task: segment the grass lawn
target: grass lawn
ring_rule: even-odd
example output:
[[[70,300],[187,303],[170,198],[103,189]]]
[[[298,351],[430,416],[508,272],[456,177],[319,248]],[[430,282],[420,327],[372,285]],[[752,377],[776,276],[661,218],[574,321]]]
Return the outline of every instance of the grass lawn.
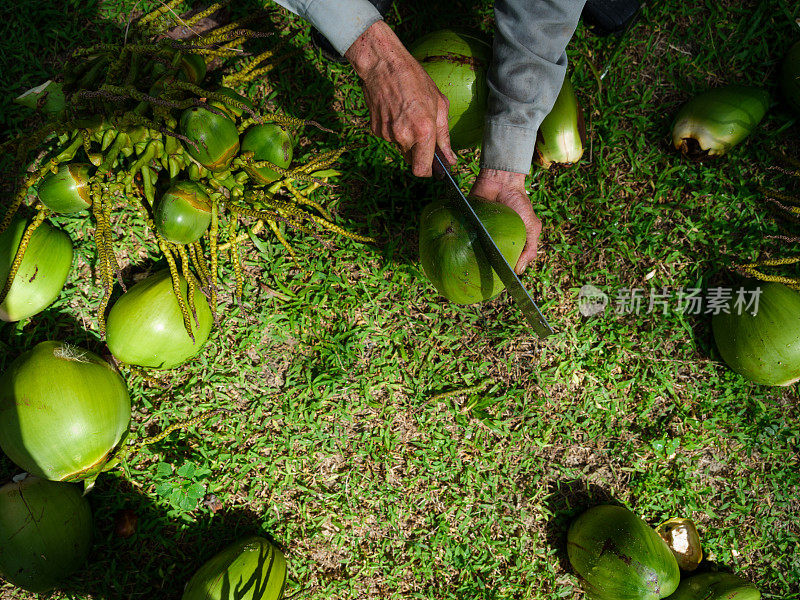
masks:
[[[351,68],[322,62],[303,23],[273,4],[267,26],[296,53],[262,81],[243,90],[263,106],[317,121],[337,134],[304,129],[296,158],[351,142],[360,146],[340,159],[338,188],[318,195],[345,228],[377,238],[373,246],[329,236],[330,248],[302,232],[286,234],[301,256],[299,269],[272,235],[262,235],[244,247],[245,303],[231,302],[233,274],[225,261],[221,273],[230,284],[219,298],[224,319],[197,360],[160,378],[171,387],[160,389],[131,374],[135,434],[152,434],[181,419],[218,406],[233,411],[199,428],[173,434],[131,460],[127,474],[118,471],[102,476],[91,496],[97,534],[89,565],[52,596],[78,599],[179,598],[185,582],[206,559],[247,532],[269,536],[286,552],[290,570],[287,599],[548,599],[581,597],[565,554],[565,531],[572,517],[594,503],[623,502],[654,526],[672,516],[692,517],[699,528],[708,560],[756,582],[765,598],[800,598],[800,409],[796,387],[770,388],[749,383],[723,366],[712,340],[709,315],[637,313],[615,313],[615,299],[625,288],[668,289],[675,309],[678,289],[738,285],[728,266],[760,255],[791,256],[792,249],[764,239],[780,230],[756,186],[796,192],[800,181],[771,169],[773,148],[800,156],[799,120],[781,102],[776,80],[778,62],[799,33],[797,3],[752,0],[690,3],[668,0],[647,8],[602,82],[597,77],[615,51],[615,41],[596,37],[581,24],[569,48],[570,72],[587,119],[588,148],[577,167],[532,171],[527,187],[544,229],[539,259],[523,276],[558,334],[544,342],[534,337],[507,295],[479,306],[460,307],[443,301],[421,274],[417,253],[418,217],[425,204],[441,192],[437,183],[414,178],[393,147],[370,136],[364,99]],[[7,99],[44,80],[76,46],[120,37],[129,11],[157,5],[152,0],[32,1],[0,6],[0,143],[25,123],[23,112]],[[773,93],[774,104],[755,135],[718,162],[688,163],[669,147],[671,116],[693,94],[726,82],[759,85]],[[94,312],[101,296],[93,277],[96,259],[89,220],[55,218],[76,240],[75,269],[58,301],[45,312],[22,323],[0,325],[0,369],[39,341],[56,338],[103,352]],[[388,19],[406,43],[433,29],[459,26],[492,32],[492,1],[398,2]],[[145,233],[137,216],[122,210],[115,227],[120,259],[130,281],[152,267],[158,253],[140,245]],[[608,293],[612,304],[604,314],[585,319],[578,311],[578,290],[589,283]],[[136,534],[126,540],[115,534],[115,515],[125,508],[139,516]],[[457,171],[465,190],[479,169],[476,152],[463,151]],[[0,583],[0,598],[36,597]],[[17,468],[0,456],[1,479]],[[483,381],[482,391],[458,392]]]

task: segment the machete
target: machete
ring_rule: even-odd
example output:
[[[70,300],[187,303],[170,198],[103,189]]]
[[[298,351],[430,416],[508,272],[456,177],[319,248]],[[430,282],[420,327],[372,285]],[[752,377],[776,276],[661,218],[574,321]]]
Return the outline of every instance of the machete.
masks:
[[[504,256],[456,183],[437,148],[433,164],[434,173],[448,185],[448,198],[459,212],[465,219],[467,226],[476,234],[482,248],[490,264],[536,333],[541,337],[546,337],[554,333],[552,329]]]

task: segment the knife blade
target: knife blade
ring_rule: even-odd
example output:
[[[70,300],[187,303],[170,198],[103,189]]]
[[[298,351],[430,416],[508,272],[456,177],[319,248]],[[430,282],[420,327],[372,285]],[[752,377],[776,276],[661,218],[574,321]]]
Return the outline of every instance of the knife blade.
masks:
[[[433,168],[435,173],[448,184],[449,194],[459,212],[466,218],[467,225],[474,231],[491,266],[497,274],[535,332],[543,338],[555,333],[499,249],[489,233],[453,178],[437,147],[434,159]]]

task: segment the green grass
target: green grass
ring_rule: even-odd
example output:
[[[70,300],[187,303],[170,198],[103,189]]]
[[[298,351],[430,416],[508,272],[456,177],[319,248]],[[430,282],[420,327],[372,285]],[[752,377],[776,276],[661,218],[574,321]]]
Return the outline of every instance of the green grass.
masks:
[[[290,234],[303,259],[297,270],[274,238],[266,236],[245,251],[246,301],[242,310],[222,294],[224,320],[200,357],[165,378],[172,386],[162,391],[130,376],[136,434],[151,434],[180,419],[220,405],[234,412],[188,433],[176,433],[130,461],[128,474],[106,474],[91,495],[97,536],[89,565],[54,594],[58,598],[179,598],[184,583],[205,559],[247,532],[266,534],[286,552],[291,570],[287,597],[323,598],[552,599],[574,596],[576,580],[565,559],[564,536],[571,516],[600,501],[622,501],[653,525],[673,516],[691,517],[698,525],[708,559],[757,583],[765,598],[799,598],[800,413],[796,386],[782,389],[752,385],[723,366],[714,347],[708,316],[635,314],[582,318],[577,311],[577,290],[589,282],[614,296],[620,288],[703,287],[731,283],[727,266],[767,250],[788,256],[792,250],[763,240],[779,230],[756,189],[757,182],[796,191],[796,182],[774,170],[767,150],[781,147],[798,156],[798,122],[780,102],[775,78],[778,61],[795,38],[798,8],[786,2],[669,3],[648,8],[599,88],[589,64],[602,71],[615,46],[580,27],[568,50],[573,80],[587,120],[589,150],[576,168],[532,172],[527,187],[545,227],[539,261],[524,275],[558,334],[544,342],[534,338],[507,296],[480,306],[460,307],[444,302],[421,276],[416,247],[418,214],[439,191],[436,183],[414,179],[396,151],[364,130],[369,116],[352,70],[322,62],[301,22],[276,8],[271,19],[299,53],[247,93],[291,114],[315,120],[339,133],[305,132],[296,158],[349,141],[363,144],[342,158],[340,186],[328,196],[341,224],[379,239],[375,246],[334,239],[329,250],[307,235]],[[3,32],[0,90],[5,98],[40,82],[70,48],[109,36],[136,2],[75,3],[72,11],[38,0],[24,19],[4,7],[3,22],[31,23],[25,34]],[[776,101],[756,135],[719,162],[686,163],[668,147],[671,117],[683,101],[712,85],[733,81],[765,86]],[[101,351],[94,311],[100,296],[92,280],[95,259],[90,222],[57,218],[78,242],[75,273],[53,307],[24,323],[0,325],[0,368],[39,340],[60,339]],[[491,29],[491,1],[475,3],[398,3],[390,20],[405,42],[442,25]],[[128,214],[116,229],[130,277],[151,267],[156,254],[138,250],[144,231]],[[123,508],[138,514],[137,534],[126,540],[114,535],[114,517]],[[476,155],[464,152],[458,169],[464,188],[477,170]],[[483,392],[431,400],[433,396],[488,380]],[[24,121],[4,100],[0,120],[10,131]],[[214,494],[225,508],[214,513],[198,496]],[[0,588],[3,598],[33,598],[6,585]],[[0,475],[12,475],[14,466],[0,457]]]

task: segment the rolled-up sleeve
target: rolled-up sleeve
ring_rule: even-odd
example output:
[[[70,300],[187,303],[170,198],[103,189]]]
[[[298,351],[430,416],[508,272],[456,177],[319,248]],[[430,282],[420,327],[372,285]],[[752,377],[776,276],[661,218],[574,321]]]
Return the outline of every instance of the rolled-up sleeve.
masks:
[[[496,28],[493,60],[488,74],[489,98],[481,159],[481,167],[520,173],[529,173],[539,126],[554,104],[565,75],[567,63],[565,48],[575,31],[585,0],[496,0],[495,7]]]
[[[280,5],[297,14],[307,20],[327,38],[338,52],[343,55],[361,34],[375,22],[382,19],[381,15],[372,3],[367,0],[274,0]]]

